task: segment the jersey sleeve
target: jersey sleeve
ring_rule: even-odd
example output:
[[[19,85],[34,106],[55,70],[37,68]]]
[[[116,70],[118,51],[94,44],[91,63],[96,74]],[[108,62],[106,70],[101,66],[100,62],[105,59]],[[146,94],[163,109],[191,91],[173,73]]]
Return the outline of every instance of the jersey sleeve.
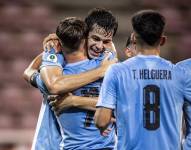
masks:
[[[55,53],[55,50],[52,48],[48,53],[47,51],[43,52],[42,61],[42,63],[40,69],[43,67],[50,66],[57,66],[63,68],[63,67],[65,64],[65,62],[63,54],[59,53]]]
[[[190,150],[191,148],[191,102],[185,99],[185,101],[183,107],[183,111],[185,120],[186,128],[186,132],[185,139],[183,141],[183,149],[186,150]],[[189,81],[191,77],[191,59],[188,59],[177,63],[176,65],[182,69],[189,74],[187,76],[184,80],[186,81],[185,84],[188,87],[185,87],[186,91],[184,93],[188,99],[189,96],[190,98],[189,90],[190,92],[189,87],[189,82],[191,81]]]
[[[183,85],[183,91],[185,99],[187,99],[187,101],[191,102],[191,59],[187,59],[189,60],[185,60],[180,62],[176,64],[176,68],[179,69],[178,72],[178,76],[180,76],[183,80],[184,84]]]
[[[191,58],[189,59],[188,59],[178,62],[176,65],[184,69],[188,72],[191,73]]]
[[[116,84],[117,82],[115,74],[116,76],[116,74],[113,68],[113,64],[107,71],[105,76],[103,82],[100,93],[97,105],[95,106],[98,107],[104,107],[112,109],[115,109],[116,104],[116,100],[117,96],[116,95],[117,91]]]
[[[38,89],[40,90],[42,94],[47,95],[49,94],[47,89],[40,76],[40,73],[38,73],[37,77],[34,79],[37,81],[35,81]]]
[[[191,73],[185,70],[185,74],[184,78],[185,76],[184,80],[185,78],[184,88],[183,93],[184,91],[184,96],[190,103],[191,101]]]

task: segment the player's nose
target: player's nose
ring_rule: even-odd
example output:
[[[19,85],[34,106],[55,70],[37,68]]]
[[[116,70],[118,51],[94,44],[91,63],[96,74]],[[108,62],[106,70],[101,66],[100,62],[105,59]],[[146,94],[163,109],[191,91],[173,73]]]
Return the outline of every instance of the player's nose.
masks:
[[[102,51],[103,47],[104,47],[103,42],[104,41],[100,41],[96,43],[97,52],[98,51]]]

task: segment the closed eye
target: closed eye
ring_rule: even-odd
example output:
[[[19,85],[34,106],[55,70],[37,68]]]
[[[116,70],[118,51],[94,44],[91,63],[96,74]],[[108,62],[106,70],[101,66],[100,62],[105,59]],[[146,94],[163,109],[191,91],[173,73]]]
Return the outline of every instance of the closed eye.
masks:
[[[102,42],[105,44],[107,44],[111,42],[111,40],[106,40]]]
[[[95,41],[100,41],[101,39],[99,37],[95,36],[91,38]]]

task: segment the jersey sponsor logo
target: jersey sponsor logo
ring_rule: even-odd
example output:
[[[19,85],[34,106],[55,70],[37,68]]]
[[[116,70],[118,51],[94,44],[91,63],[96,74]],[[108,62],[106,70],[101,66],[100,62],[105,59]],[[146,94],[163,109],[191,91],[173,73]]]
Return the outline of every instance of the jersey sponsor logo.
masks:
[[[47,60],[51,62],[55,62],[53,63],[57,62],[58,59],[56,55],[54,54],[50,54],[49,56],[48,54]]]

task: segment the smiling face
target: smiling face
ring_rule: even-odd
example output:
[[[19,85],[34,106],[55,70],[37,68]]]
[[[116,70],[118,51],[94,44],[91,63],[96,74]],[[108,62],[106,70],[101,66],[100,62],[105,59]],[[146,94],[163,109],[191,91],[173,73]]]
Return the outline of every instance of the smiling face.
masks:
[[[110,47],[112,40],[113,35],[113,31],[107,31],[103,28],[99,26],[96,24],[94,24],[92,29],[89,33],[88,35],[87,48],[88,56],[91,58],[95,58],[100,56],[100,54],[104,52],[107,47]]]

